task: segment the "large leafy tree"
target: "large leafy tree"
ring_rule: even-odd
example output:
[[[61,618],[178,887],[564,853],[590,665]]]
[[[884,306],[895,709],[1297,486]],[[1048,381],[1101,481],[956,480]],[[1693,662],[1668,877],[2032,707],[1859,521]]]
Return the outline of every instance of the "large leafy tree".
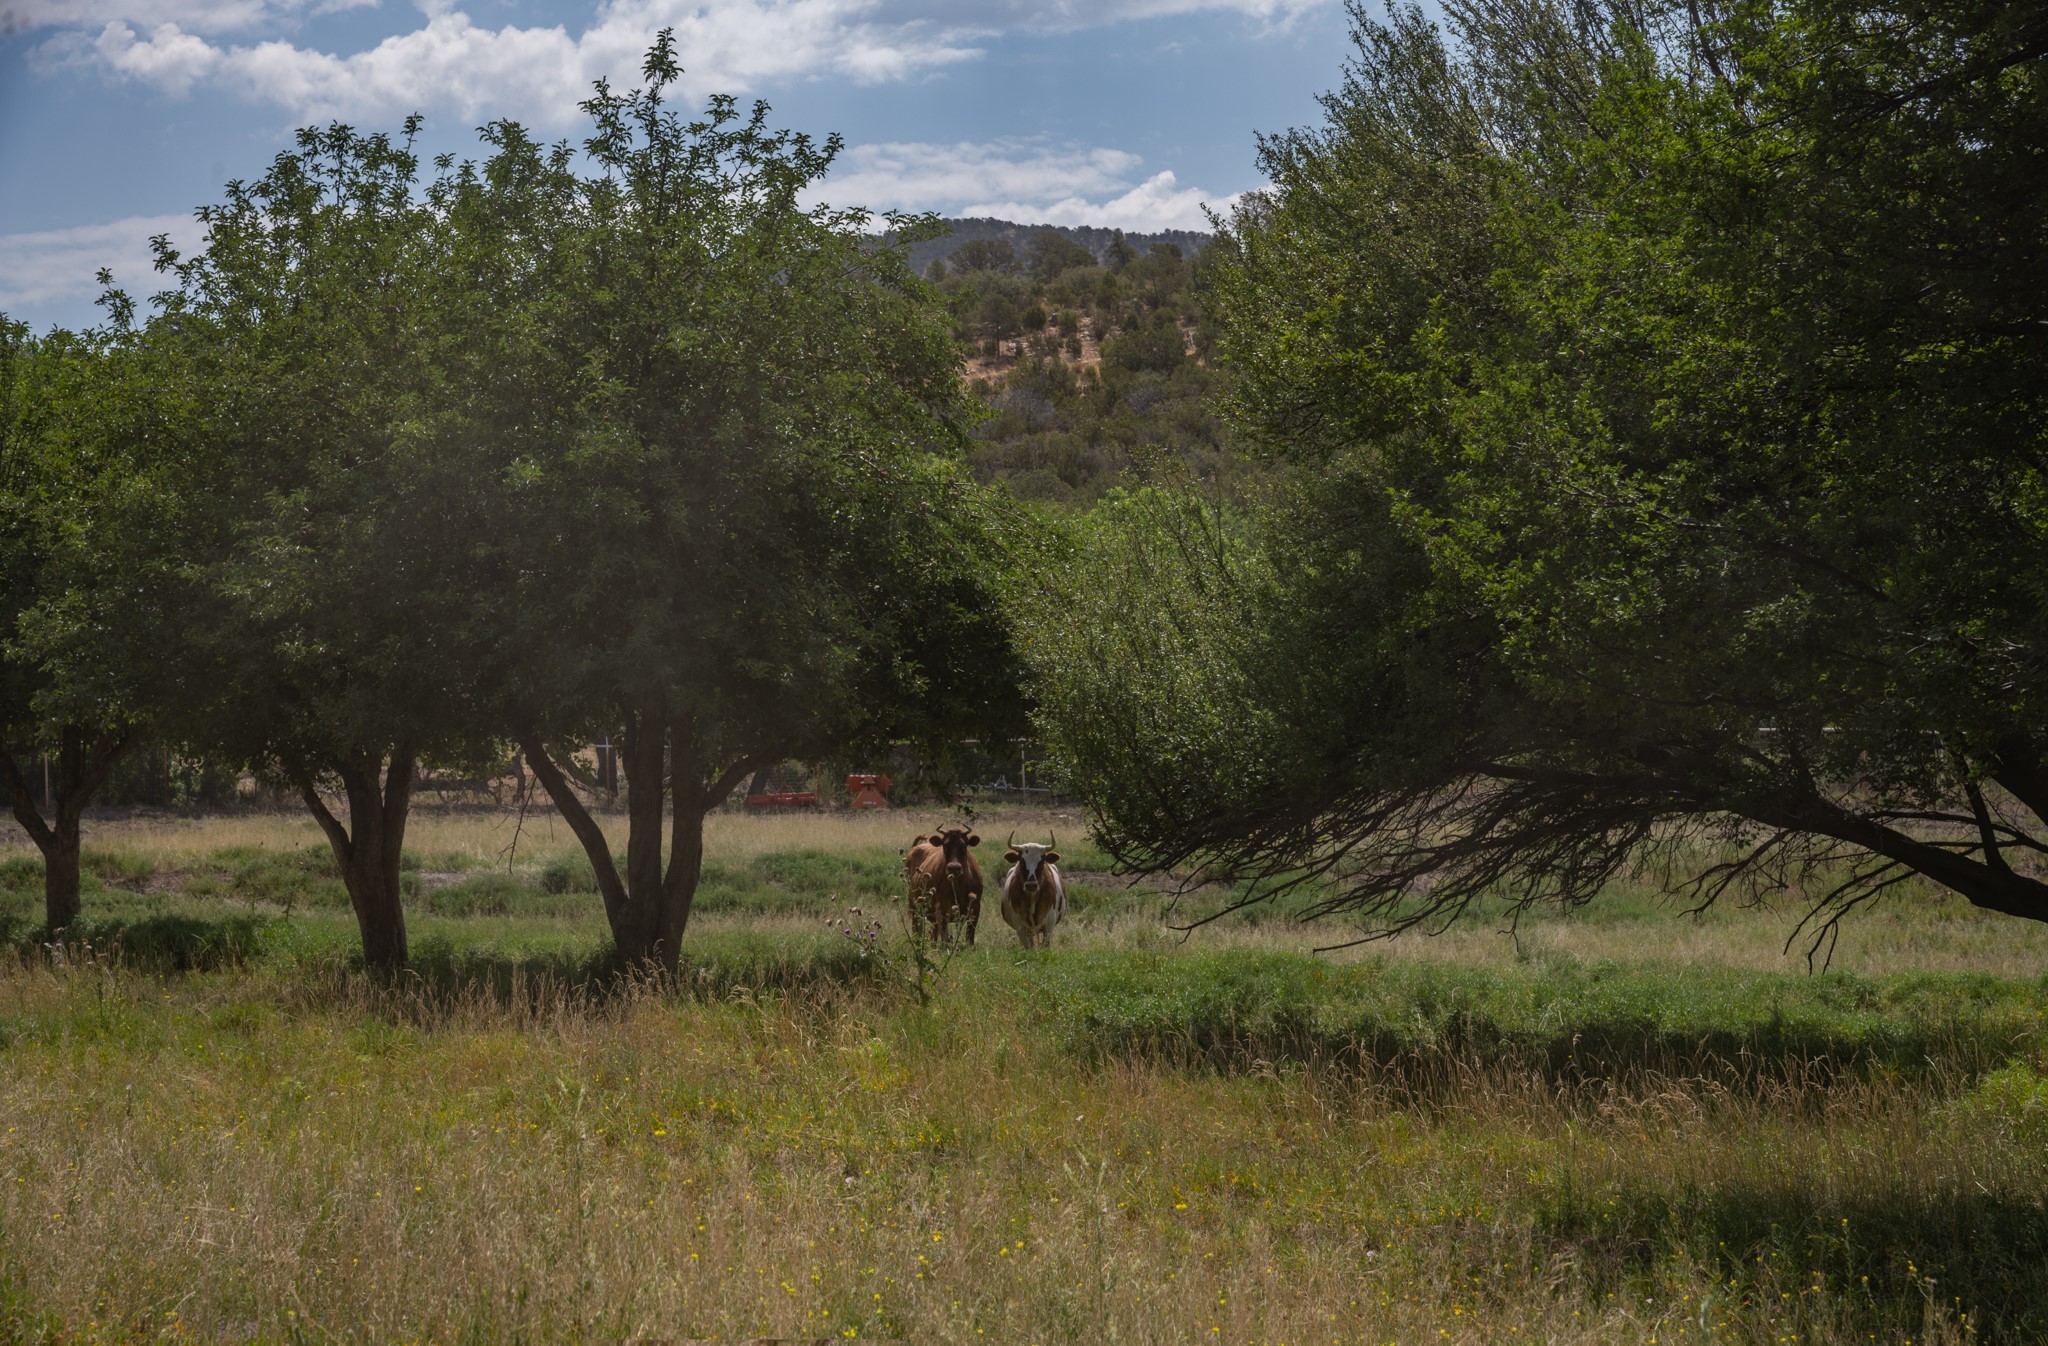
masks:
[[[461,277],[451,274],[449,221],[422,189],[409,144],[339,126],[308,131],[255,182],[229,184],[224,201],[199,212],[209,232],[204,250],[182,258],[164,249],[160,264],[176,281],[151,329],[175,348],[202,394],[200,431],[208,452],[194,464],[179,525],[188,583],[204,598],[165,661],[181,689],[170,720],[177,733],[214,754],[285,775],[329,839],[357,917],[367,963],[389,968],[408,957],[399,867],[416,771],[424,758],[481,752],[496,727],[476,695],[475,641],[466,627],[480,570],[471,525],[484,517],[463,407],[476,346],[462,339]]]
[[[156,658],[182,622],[176,554],[167,520],[187,441],[180,381],[150,343],[128,328],[122,296],[111,292],[114,322],[91,334],[54,331],[41,337],[0,318],[0,792],[45,861],[45,920],[52,932],[70,926],[80,913],[80,851],[82,814],[124,755],[142,740],[165,690]]]
[[[960,449],[965,412],[949,325],[899,247],[877,245],[866,214],[805,206],[798,198],[825,171],[839,145],[768,128],[764,106],[745,113],[726,98],[689,120],[664,102],[679,69],[666,33],[647,57],[645,89],[622,95],[598,86],[585,176],[501,126],[494,164],[451,185],[452,215],[498,222],[476,264],[493,286],[529,284],[530,301],[500,330],[508,369],[488,413],[509,456],[496,472],[506,585],[486,595],[505,701],[528,760],[590,855],[621,960],[674,965],[701,870],[703,815],[759,766],[1002,711],[1010,660],[990,612],[989,539],[948,459]],[[623,867],[571,783],[570,751],[602,730],[620,737],[630,816]]]
[[[1827,876],[1821,908],[1832,913],[1921,874],[1996,912],[2048,921],[2048,430],[2048,11],[2034,4],[1872,6],[1845,0],[1697,5],[1462,1],[1441,30],[1415,9],[1376,24],[1355,8],[1358,54],[1322,125],[1264,142],[1272,185],[1230,220],[1214,282],[1239,431],[1283,465],[1273,500],[1229,517],[1139,501],[1089,549],[1090,574],[1122,578],[1069,594],[1084,610],[1152,608],[1154,620],[1086,632],[1079,656],[1040,671],[1052,720],[1116,847],[1130,862],[1339,875],[1335,899],[1395,924],[1453,915],[1480,895],[1584,901],[1615,873],[1703,831],[1738,843],[1737,859],[1696,878],[1703,899]],[[1132,696],[1116,680],[1146,666]]]

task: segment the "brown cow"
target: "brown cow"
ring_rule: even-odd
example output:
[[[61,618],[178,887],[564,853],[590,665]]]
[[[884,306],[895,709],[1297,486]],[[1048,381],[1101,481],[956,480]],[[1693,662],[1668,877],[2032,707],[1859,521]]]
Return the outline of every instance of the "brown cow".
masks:
[[[908,896],[908,915],[914,929],[927,928],[934,939],[947,940],[951,920],[957,916],[965,922],[965,943],[972,945],[979,919],[984,877],[971,851],[981,840],[964,827],[950,827],[915,839],[905,861]]]

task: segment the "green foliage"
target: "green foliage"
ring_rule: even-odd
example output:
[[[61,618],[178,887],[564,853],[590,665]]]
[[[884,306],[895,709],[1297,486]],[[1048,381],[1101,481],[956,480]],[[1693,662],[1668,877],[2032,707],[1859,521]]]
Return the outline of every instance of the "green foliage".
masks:
[[[537,896],[532,888],[512,877],[502,874],[483,874],[429,890],[423,897],[427,910],[441,916],[502,916],[520,908],[531,897]]]
[[[574,856],[559,856],[547,862],[540,873],[539,884],[542,891],[551,894],[584,893],[594,894],[598,892],[597,878],[588,858],[579,854]]]
[[[472,588],[468,617],[491,668],[491,707],[519,736],[558,806],[574,818],[582,809],[553,765],[573,745],[607,732],[621,739],[631,819],[623,874],[588,820],[576,821],[625,958],[674,957],[697,881],[696,820],[749,772],[769,762],[1015,721],[1014,665],[993,615],[994,573],[1002,548],[954,467],[969,412],[958,383],[952,334],[901,245],[875,245],[869,214],[798,203],[837,155],[840,143],[770,128],[766,108],[717,97],[693,120],[665,102],[678,71],[667,33],[647,55],[645,88],[621,95],[601,84],[589,102],[591,174],[509,126],[492,127],[494,158],[435,185],[465,271],[506,297],[492,314],[472,314],[493,350],[467,479],[487,484],[492,580]],[[893,236],[918,238],[927,222],[892,217]],[[663,857],[665,807],[683,821]]]
[[[198,880],[205,895],[228,897],[252,904],[261,903],[289,910],[301,906],[347,909],[348,900],[330,847],[315,845],[284,853],[258,848],[233,848],[214,853],[208,860],[206,876]]]
[[[1969,1092],[1955,1101],[1953,1108],[1959,1120],[1972,1127],[1993,1126],[2009,1135],[2015,1143],[2030,1147],[2048,1146],[2048,1074],[2044,1074],[2037,1059],[2017,1062],[1983,1076]]]
[[[1012,731],[1022,712],[993,593],[1004,540],[955,466],[971,411],[958,383],[953,332],[905,252],[931,222],[891,217],[892,244],[874,244],[869,214],[799,204],[839,151],[717,97],[693,120],[664,103],[681,70],[667,32],[648,51],[641,91],[594,90],[584,161],[505,122],[484,128],[485,163],[442,162],[423,180],[412,137],[309,128],[261,174],[200,211],[206,244],[190,257],[154,243],[170,285],[139,332],[127,296],[109,294],[113,325],[88,339],[0,334],[0,746],[56,750],[72,820],[145,717],[179,747],[289,781],[326,831],[374,962],[404,962],[403,837],[419,763],[494,764],[514,734],[538,750],[611,732],[633,745],[628,891],[598,845],[592,877],[612,897],[669,912],[621,944],[675,949],[697,861],[681,841],[662,874],[664,792],[694,821],[749,765],[903,738]],[[0,751],[9,802],[27,809],[23,772]],[[498,902],[486,885],[441,900]]]
[[[53,930],[71,924],[79,909],[79,820],[150,720],[159,716],[172,682],[160,658],[192,615],[177,575],[181,561],[171,520],[187,442],[183,382],[151,344],[127,327],[125,303],[112,294],[105,302],[118,321],[84,337],[57,330],[38,340],[0,314],[0,797],[47,859],[46,922]]]
[[[2048,348],[2013,336],[2042,322],[2048,99],[2027,23],[2004,6],[1972,5],[1893,23],[1859,6],[1810,0],[1787,6],[1456,6],[1446,35],[1414,8],[1376,22],[1354,7],[1359,55],[1320,126],[1264,142],[1269,191],[1248,201],[1205,257],[1234,425],[1285,471],[1254,511],[1204,520],[1139,510],[1095,542],[1056,591],[1090,613],[1159,614],[1039,663],[1039,696],[1120,857],[1145,867],[1199,860],[1224,875],[1334,870],[1356,905],[1394,922],[1452,917],[1483,892],[1578,903],[1701,830],[1744,844],[1746,856],[1697,884],[1697,898],[1770,891],[1841,868],[1822,920],[1918,871],[1999,912],[2048,920],[2048,888],[2006,855],[2040,850],[2048,809],[2048,737],[2042,736],[2048,531],[2039,453]]]
[[[1051,230],[1028,239],[1028,266],[991,268],[985,260],[1011,245],[1000,239],[975,239],[954,250],[952,270],[937,278],[962,341],[983,360],[970,370],[970,388],[990,415],[974,428],[969,460],[979,480],[1003,483],[1024,499],[1085,508],[1125,476],[1147,476],[1163,465],[1229,481],[1246,474],[1246,464],[1223,452],[1223,430],[1210,405],[1222,387],[1221,371],[1212,365],[1199,294],[1201,274],[1175,244],[1156,244],[1146,256],[1114,270],[1098,265],[1088,249]]]
[[[996,274],[1011,274],[1017,272],[1019,263],[1015,248],[1007,241],[992,239],[975,239],[963,244],[953,252],[948,260],[952,271],[959,274],[984,271]]]
[[[41,886],[43,875],[43,862],[39,857],[25,854],[12,854],[0,859],[0,888],[25,894]]]
[[[282,762],[293,779],[311,779],[348,755],[404,744],[411,751],[459,755],[487,730],[463,694],[463,599],[474,591],[474,478],[447,442],[453,418],[443,389],[465,382],[464,352],[451,328],[463,318],[437,270],[446,259],[446,224],[418,194],[418,163],[406,142],[338,127],[304,133],[258,180],[230,183],[224,202],[202,209],[208,244],[193,256],[161,255],[178,284],[153,328],[203,382],[201,430],[207,448],[184,495],[186,566],[206,591],[205,617],[170,648],[184,677],[181,729],[244,763]]]
[[[1090,1056],[1143,1055],[1239,1069],[1257,1060],[1315,1060],[1429,1068],[1431,1061],[1470,1054],[1535,1063],[1563,1078],[1597,1078],[1633,1071],[1683,1072],[1699,1063],[1829,1061],[1836,1070],[1905,1071],[1991,1068],[2032,1036],[2043,987],[1981,977],[1925,975],[1875,979],[1833,973],[1808,979],[1700,968],[1684,976],[1556,960],[1518,975],[1432,963],[1376,961],[1338,967],[1296,955],[1233,952],[1138,959],[1125,955],[1073,955],[1032,976],[1045,1010],[1069,1048]]]
[[[944,460],[958,450],[963,415],[948,332],[898,249],[870,247],[866,213],[798,207],[795,193],[825,172],[839,145],[767,127],[765,106],[746,115],[724,98],[690,121],[666,107],[659,49],[645,90],[621,97],[601,88],[588,107],[597,130],[588,147],[605,173],[582,179],[506,130],[496,161],[453,187],[453,212],[516,221],[522,233],[482,260],[507,274],[540,268],[547,276],[504,339],[523,370],[505,383],[503,419],[522,427],[502,444],[500,517],[518,544],[519,578],[491,596],[493,618],[508,630],[514,702],[615,728],[623,716],[692,723],[689,748],[706,784],[733,761],[771,747],[816,752],[846,736],[878,731],[960,669],[933,664],[915,634],[934,625],[993,654],[986,639],[947,620],[973,603],[984,548]],[[527,414],[537,393],[548,414]]]

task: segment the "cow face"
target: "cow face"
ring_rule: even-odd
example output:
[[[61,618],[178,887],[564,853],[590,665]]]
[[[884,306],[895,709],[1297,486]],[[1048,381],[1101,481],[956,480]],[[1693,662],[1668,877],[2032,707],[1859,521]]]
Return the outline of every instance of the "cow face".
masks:
[[[1022,843],[1014,846],[1005,853],[1005,861],[1018,866],[1020,882],[1026,895],[1036,897],[1044,881],[1044,865],[1048,862],[1057,863],[1060,854],[1049,846],[1036,843]]]
[[[970,849],[980,844],[980,836],[970,833],[966,828],[954,827],[933,834],[927,838],[929,844],[943,853],[943,869],[946,874],[956,876],[964,872]]]

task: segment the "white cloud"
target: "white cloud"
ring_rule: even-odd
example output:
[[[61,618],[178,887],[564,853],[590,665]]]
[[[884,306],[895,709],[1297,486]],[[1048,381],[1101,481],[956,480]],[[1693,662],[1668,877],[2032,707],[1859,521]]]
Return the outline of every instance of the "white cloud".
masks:
[[[1000,142],[992,144],[881,143],[852,146],[814,195],[822,199],[875,209],[950,209],[966,202],[996,197],[1050,201],[1070,194],[1100,194],[1125,188],[1143,161],[1136,155],[1109,148],[1050,148],[1023,142]]]
[[[1045,205],[1013,200],[971,202],[959,209],[961,215],[991,217],[1033,223],[1111,228],[1148,232],[1166,229],[1208,230],[1210,226],[1203,207],[1207,204],[1226,216],[1238,195],[1219,196],[1197,188],[1179,189],[1175,174],[1170,170],[1156,174],[1131,189],[1106,201],[1094,202],[1073,194]]]
[[[962,17],[962,7],[950,0],[894,0],[893,11],[950,21],[966,29],[991,33],[1011,31],[1074,31],[1128,21],[1206,13],[1236,13],[1279,27],[1301,14],[1327,5],[1328,0],[982,0],[973,6],[973,18]]]
[[[93,31],[113,22],[133,22],[152,27],[168,22],[188,31],[220,33],[242,30],[263,22],[290,8],[270,0],[0,0],[0,34],[49,29]]]
[[[1031,224],[1085,225],[1148,232],[1171,228],[1207,230],[1205,203],[1226,214],[1239,195],[1207,192],[1197,187],[1181,188],[1173,171],[1161,171],[1141,178],[1142,158],[1126,151],[1099,147],[1059,147],[1010,140],[988,144],[886,143],[851,147],[829,176],[809,193],[812,200],[876,210],[935,211],[948,216],[987,216]]]
[[[589,27],[573,35],[564,27],[482,27],[459,7],[426,0],[423,24],[348,55],[322,51],[277,37],[243,44],[201,36],[200,22],[156,21],[140,32],[126,18],[109,19],[89,41],[83,31],[59,33],[40,48],[46,60],[84,61],[180,97],[203,79],[238,95],[283,107],[297,119],[392,118],[425,108],[451,107],[462,116],[511,115],[546,126],[566,126],[598,77],[630,87],[655,32],[673,26],[686,69],[681,92],[695,99],[711,92],[746,92],[778,78],[841,75],[862,84],[898,80],[980,54],[918,19],[877,21],[878,0],[609,0]],[[204,11],[206,24],[222,20],[218,10]],[[185,0],[197,14],[202,0]]]
[[[123,21],[109,22],[92,43],[92,49],[113,71],[151,83],[175,96],[183,96],[197,80],[212,72],[220,64],[220,53],[203,39],[169,23],[162,24],[142,39]]]
[[[155,272],[148,240],[156,234],[169,234],[180,247],[194,247],[204,241],[203,227],[189,214],[130,217],[112,222],[48,231],[0,235],[0,310],[20,315],[21,310],[61,304],[73,311],[101,291],[95,275],[102,266],[113,271],[115,282],[140,300],[164,287]]]
[[[965,6],[942,0],[603,0],[586,27],[483,27],[453,0],[416,0],[423,22],[361,51],[330,52],[292,42],[284,31],[309,15],[379,3],[374,0],[0,0],[0,31],[55,30],[37,51],[45,61],[85,62],[180,97],[201,82],[283,108],[299,119],[393,117],[432,107],[452,107],[465,117],[509,115],[550,127],[567,125],[594,78],[630,84],[654,32],[674,26],[686,69],[683,93],[749,92],[774,79],[839,76],[863,83],[897,81],[980,55],[979,42],[1015,31],[1067,31],[1131,20],[1206,12],[1237,13],[1273,26],[1333,0],[995,0]]]

